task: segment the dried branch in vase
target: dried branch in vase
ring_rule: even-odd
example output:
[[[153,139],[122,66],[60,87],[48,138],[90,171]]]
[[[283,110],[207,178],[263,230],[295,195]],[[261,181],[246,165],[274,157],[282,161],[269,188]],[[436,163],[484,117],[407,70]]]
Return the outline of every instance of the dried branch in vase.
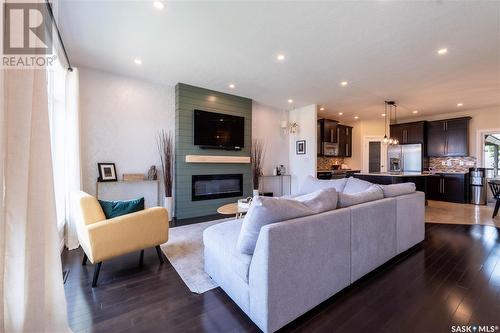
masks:
[[[162,177],[164,184],[165,197],[172,197],[173,171],[173,160],[174,156],[173,143],[173,139],[171,131],[161,130],[158,135],[157,140],[157,145],[160,158],[161,165]]]
[[[252,143],[251,162],[253,182],[253,188],[258,190],[259,186],[259,177],[263,175],[262,171],[263,161],[265,153],[265,146],[263,142],[259,140],[255,139]]]

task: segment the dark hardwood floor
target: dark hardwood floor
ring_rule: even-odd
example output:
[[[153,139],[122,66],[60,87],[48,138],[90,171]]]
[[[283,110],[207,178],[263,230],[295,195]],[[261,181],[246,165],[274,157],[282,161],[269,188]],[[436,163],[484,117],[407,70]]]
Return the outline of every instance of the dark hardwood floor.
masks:
[[[500,326],[500,230],[492,226],[436,224],[427,224],[425,241],[396,258],[286,326],[282,331],[311,332],[451,332],[451,325],[477,325]],[[63,252],[63,267],[70,270],[65,286],[70,327],[76,332],[254,332],[259,330],[219,287],[201,295],[192,294],[184,284],[168,261],[160,266],[154,248],[146,250],[143,268],[138,267],[139,253],[125,256],[103,263],[98,288],[91,289],[93,265],[81,266],[82,250]]]

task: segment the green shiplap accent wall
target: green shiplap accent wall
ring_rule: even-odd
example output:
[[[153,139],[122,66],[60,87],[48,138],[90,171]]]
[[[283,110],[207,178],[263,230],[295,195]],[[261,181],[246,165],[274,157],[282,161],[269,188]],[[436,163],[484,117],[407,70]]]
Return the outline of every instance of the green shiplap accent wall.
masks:
[[[215,214],[218,207],[225,204],[236,202],[239,197],[197,201],[191,201],[192,175],[215,174],[243,174],[243,197],[251,196],[252,192],[251,175],[251,164],[225,164],[185,163],[185,155],[246,156],[250,156],[252,132],[252,100],[247,98],[232,95],[180,83],[176,86],[175,141],[175,203],[175,210],[176,218],[180,219]],[[245,123],[244,148],[240,151],[230,151],[206,149],[201,149],[193,144],[193,113],[195,109],[245,117]]]

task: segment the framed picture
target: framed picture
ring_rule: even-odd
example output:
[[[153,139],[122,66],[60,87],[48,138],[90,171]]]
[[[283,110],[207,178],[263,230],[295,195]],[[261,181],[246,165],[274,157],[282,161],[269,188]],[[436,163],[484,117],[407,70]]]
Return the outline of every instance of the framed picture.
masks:
[[[116,169],[114,163],[98,163],[98,167],[99,175],[98,181],[102,182],[113,181],[117,181]]]
[[[304,140],[299,140],[297,141],[296,142],[296,153],[297,155],[306,154],[306,141]]]

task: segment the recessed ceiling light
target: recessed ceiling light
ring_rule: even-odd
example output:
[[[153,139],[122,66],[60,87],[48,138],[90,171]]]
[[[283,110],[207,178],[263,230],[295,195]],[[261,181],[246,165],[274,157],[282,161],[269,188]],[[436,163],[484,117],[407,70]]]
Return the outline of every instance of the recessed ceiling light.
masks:
[[[441,49],[440,49],[436,52],[440,55],[442,55],[447,53],[448,52],[447,48],[443,48]]]
[[[282,61],[285,60],[285,55],[283,54],[278,54],[276,58],[277,58],[278,61]]]
[[[234,89],[235,87],[235,85],[233,84],[229,84],[229,88]]]
[[[142,60],[137,58],[135,60],[134,58],[134,63],[138,65],[141,65],[142,64]]]
[[[153,4],[154,8],[158,9],[159,10],[165,9],[164,8],[165,6],[163,2],[161,1],[154,1]]]
[[[293,99],[288,99],[288,103],[290,104],[293,103]]]
[[[414,114],[416,114],[420,111],[416,110],[413,110],[412,113]]]
[[[354,119],[359,119],[359,117],[358,116],[354,116]]]
[[[457,107],[462,107],[463,105],[463,103],[459,103],[458,102]]]
[[[344,114],[341,112],[339,112],[338,115],[342,116]]]
[[[384,113],[380,115],[383,117],[385,117],[387,115]]]
[[[348,84],[348,82],[346,81],[342,81],[340,84],[343,86],[347,86]]]
[[[320,111],[324,111],[325,109],[326,108],[322,107],[321,106]]]

